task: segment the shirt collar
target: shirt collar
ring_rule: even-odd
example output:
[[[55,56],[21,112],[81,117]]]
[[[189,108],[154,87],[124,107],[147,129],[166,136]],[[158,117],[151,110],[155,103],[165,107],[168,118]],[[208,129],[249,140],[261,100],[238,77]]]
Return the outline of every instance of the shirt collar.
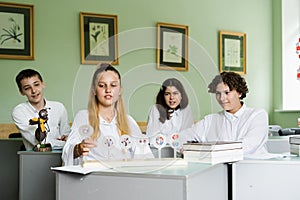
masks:
[[[240,117],[245,111],[246,107],[245,103],[244,102],[242,106],[236,113],[232,114],[224,110],[224,114],[227,119],[231,120],[231,121],[236,119]]]
[[[178,114],[181,110],[181,108],[180,108],[174,111],[176,112],[174,113]]]
[[[176,110],[174,110],[174,111],[171,115],[173,118],[176,114],[177,117],[179,115],[180,109],[180,108]]]
[[[111,122],[110,123],[108,122],[103,118],[102,117],[99,113],[100,123],[107,124],[116,124],[116,116],[117,114],[115,110],[114,115],[114,116]]]
[[[29,101],[26,101],[27,105],[33,112],[38,113],[39,111],[40,110],[36,110],[36,108],[31,105]],[[44,97],[45,106],[42,108],[46,108],[47,106],[47,101]]]

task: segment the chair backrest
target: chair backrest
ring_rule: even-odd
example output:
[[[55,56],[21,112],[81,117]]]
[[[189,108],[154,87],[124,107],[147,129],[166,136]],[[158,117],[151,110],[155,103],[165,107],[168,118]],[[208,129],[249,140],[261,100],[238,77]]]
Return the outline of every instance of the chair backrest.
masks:
[[[144,122],[140,121],[136,123],[139,125],[139,126],[141,130],[141,132],[145,134],[146,132],[147,126],[147,122]]]
[[[15,133],[11,133],[9,134],[9,138],[22,138],[22,137],[21,133],[17,132]],[[22,145],[21,145],[19,150],[22,151],[26,151],[26,149],[23,143]]]
[[[9,134],[9,138],[22,138],[22,137],[21,133],[17,132],[18,133],[11,133]]]
[[[19,131],[14,123],[11,123],[7,124],[0,124],[0,138],[8,138],[10,133],[15,133]]]

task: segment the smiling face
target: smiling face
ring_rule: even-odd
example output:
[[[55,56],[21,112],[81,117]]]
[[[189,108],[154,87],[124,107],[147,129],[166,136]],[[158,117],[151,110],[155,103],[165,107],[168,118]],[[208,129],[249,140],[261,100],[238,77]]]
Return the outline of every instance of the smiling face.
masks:
[[[218,84],[216,88],[216,99],[223,109],[232,114],[236,113],[242,106],[241,102],[240,101],[241,94],[239,93],[234,89],[230,91],[229,87],[225,84],[222,82]]]
[[[164,94],[164,98],[166,103],[170,108],[174,109],[180,104],[181,100],[182,99],[181,94],[177,88],[173,86],[167,86]]]
[[[37,77],[39,76],[34,76],[26,78],[25,78],[21,80],[21,86],[20,93],[25,96],[26,96],[30,104],[36,108],[42,108],[44,105],[43,90],[45,86],[43,82]]]
[[[95,93],[100,105],[106,107],[114,106],[114,105],[117,101],[118,100],[121,93],[122,88],[121,90],[120,80],[118,76],[115,72],[111,71],[105,71],[100,74],[99,75],[98,84],[97,82]]]

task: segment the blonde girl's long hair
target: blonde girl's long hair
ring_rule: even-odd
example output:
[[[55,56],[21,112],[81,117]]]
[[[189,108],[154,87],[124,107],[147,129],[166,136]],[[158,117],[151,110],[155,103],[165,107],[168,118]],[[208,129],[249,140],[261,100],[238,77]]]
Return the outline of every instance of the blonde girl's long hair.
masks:
[[[100,64],[99,64],[95,72],[94,73],[90,89],[88,103],[88,112],[89,122],[92,127],[93,127],[94,131],[91,137],[93,140],[97,140],[100,136],[101,134],[100,130],[99,107],[99,102],[95,93],[101,73],[102,73],[106,71],[111,71],[115,72],[118,76],[121,84],[121,77],[119,72],[111,65],[107,63],[102,63]],[[117,116],[116,118],[117,122],[117,126],[119,129],[121,135],[125,134],[129,134],[130,136],[130,130],[127,116],[123,98],[121,94],[120,96],[116,103],[115,104],[115,108]]]

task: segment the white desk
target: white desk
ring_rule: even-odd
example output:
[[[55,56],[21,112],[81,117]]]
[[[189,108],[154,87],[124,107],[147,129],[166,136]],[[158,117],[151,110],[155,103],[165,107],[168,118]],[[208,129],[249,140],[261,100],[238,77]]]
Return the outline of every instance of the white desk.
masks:
[[[195,164],[197,163],[184,166],[169,167],[152,172],[135,173],[115,171],[105,172],[94,172],[87,175],[58,171],[56,171],[56,200],[74,199],[95,200],[93,199],[110,200],[128,199],[133,200],[166,200],[170,199],[175,200],[223,200],[227,199],[228,195],[227,178],[227,168],[226,164],[211,165],[207,164]]]
[[[254,200],[252,199],[261,200],[271,199],[274,200],[280,200],[284,199],[289,200],[300,200],[300,190],[299,192],[300,184],[300,157],[291,157],[293,158],[281,159],[259,160],[246,160],[235,163],[233,171],[234,177],[233,181],[234,193],[234,200]]]
[[[55,200],[55,174],[52,172],[51,167],[61,166],[62,163],[61,158],[61,151],[45,152],[23,151],[19,151],[19,165],[20,163],[19,172],[20,175],[19,180],[19,200],[29,200],[27,199],[34,200],[41,200],[39,199],[48,200]]]

